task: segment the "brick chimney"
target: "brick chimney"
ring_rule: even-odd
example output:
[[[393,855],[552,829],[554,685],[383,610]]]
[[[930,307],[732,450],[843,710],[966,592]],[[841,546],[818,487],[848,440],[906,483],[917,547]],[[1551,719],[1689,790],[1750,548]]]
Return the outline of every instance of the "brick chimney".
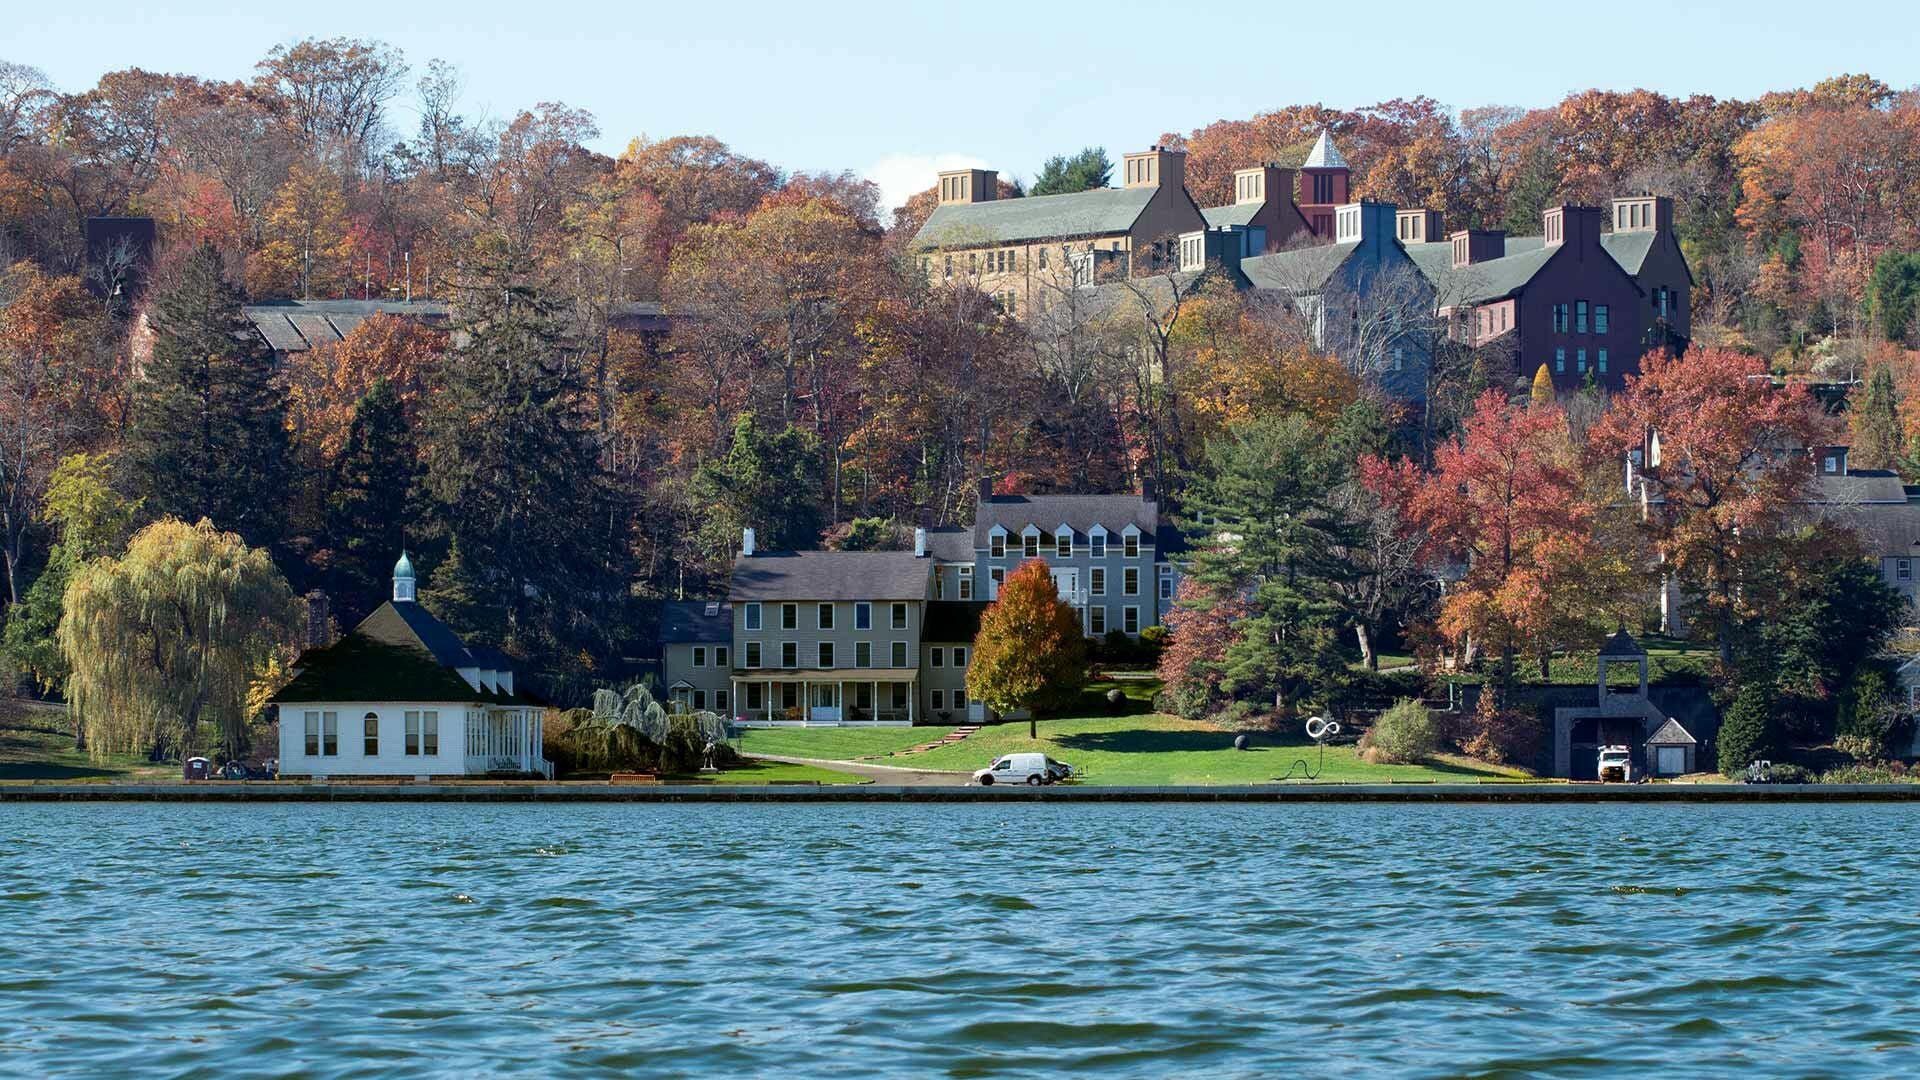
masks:
[[[1457,268],[1504,257],[1505,251],[1505,230],[1470,230],[1455,231],[1449,238],[1452,246],[1452,267]]]
[[[1144,152],[1126,154],[1123,158],[1124,188],[1150,187],[1163,187],[1180,188],[1184,186],[1185,152],[1156,145]]]
[[[993,483],[990,477],[981,477],[977,482],[977,496],[979,501],[985,502],[993,498]]]
[[[1669,197],[1645,194],[1628,197],[1617,197],[1612,200],[1612,231],[1617,233],[1634,232],[1670,232],[1672,228],[1673,202]]]
[[[304,643],[307,648],[324,648],[333,644],[336,638],[336,630],[330,609],[330,598],[323,590],[315,589],[305,595],[306,619]]]
[[[1274,163],[1268,163],[1255,167],[1239,169],[1235,173],[1235,205],[1256,204],[1284,200],[1291,202],[1295,183],[1294,170]]]
[[[1440,242],[1446,235],[1443,229],[1442,216],[1438,211],[1423,209],[1408,209],[1398,211],[1396,219],[1396,236],[1403,244]]]
[[[1580,248],[1588,248],[1597,243],[1600,232],[1601,212],[1598,208],[1564,204],[1546,209],[1543,215],[1544,245],[1549,248],[1567,244]]]
[[[971,168],[960,170],[945,171],[938,174],[938,201],[940,205],[982,202],[995,200],[997,193],[997,170]]]

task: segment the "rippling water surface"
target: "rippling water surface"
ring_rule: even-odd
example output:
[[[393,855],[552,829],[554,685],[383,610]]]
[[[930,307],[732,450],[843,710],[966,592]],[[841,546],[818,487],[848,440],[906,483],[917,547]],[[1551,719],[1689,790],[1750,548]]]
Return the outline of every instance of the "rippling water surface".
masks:
[[[549,1073],[557,1070],[703,1076],[1034,1075],[1584,1075],[1668,1064],[1683,1074],[1887,1075],[1920,1071],[1919,809],[1891,806],[1694,807],[329,805],[245,806],[79,804],[0,807],[0,1073],[34,1075]]]

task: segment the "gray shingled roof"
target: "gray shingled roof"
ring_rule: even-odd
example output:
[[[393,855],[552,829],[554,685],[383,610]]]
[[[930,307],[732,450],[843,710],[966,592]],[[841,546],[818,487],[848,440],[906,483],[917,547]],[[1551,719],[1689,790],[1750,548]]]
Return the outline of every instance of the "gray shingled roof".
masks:
[[[927,551],[929,556],[940,562],[973,562],[975,555],[972,539],[972,530],[961,526],[949,526],[929,529]]]
[[[734,601],[797,600],[827,601],[846,600],[920,600],[926,597],[932,560],[916,557],[910,552],[866,552],[789,551],[760,553],[735,560],[729,597]]]
[[[980,503],[976,511],[974,533],[975,548],[989,548],[989,534],[996,523],[1017,537],[1030,524],[1049,537],[1063,524],[1072,529],[1079,541],[1096,524],[1104,527],[1110,535],[1117,536],[1130,524],[1137,526],[1143,535],[1142,544],[1149,546],[1155,545],[1159,529],[1158,503],[1134,494],[1098,495],[1061,494],[1057,495],[995,496]]]
[[[1651,231],[1601,233],[1600,244],[1621,268],[1632,276],[1639,273],[1657,235]],[[1453,273],[1451,241],[1404,245],[1407,251],[1427,278],[1438,286]],[[1505,237],[1504,258],[1475,265],[1492,267],[1516,256],[1540,253],[1545,250],[1544,236]],[[1543,258],[1536,264],[1519,263],[1509,268],[1496,270],[1489,278],[1487,289],[1523,271],[1528,276],[1518,282],[1521,286],[1545,263]],[[1507,295],[1503,292],[1475,295],[1467,303]],[[1452,284],[1473,293],[1479,287],[1473,283],[1463,280]],[[1462,302],[1455,300],[1443,300],[1442,304]]]
[[[1240,270],[1255,288],[1271,289],[1290,293],[1320,291],[1359,246],[1356,241],[1338,244],[1320,245],[1241,259]]]
[[[1821,518],[1831,524],[1850,529],[1858,535],[1866,554],[1874,558],[1920,558],[1920,504],[1912,503],[1889,504],[1883,503],[1831,503],[1818,506]]]
[[[938,205],[914,237],[913,248],[963,247],[1123,233],[1130,229],[1159,189],[1155,187],[1093,189],[1077,193]]]
[[[1657,235],[1653,230],[1640,231],[1603,233],[1600,238],[1603,248],[1630,274],[1638,275]]]
[[[1237,226],[1248,226],[1256,214],[1266,205],[1260,202],[1249,202],[1202,209],[1202,213],[1209,227]]]
[[[726,601],[667,601],[662,604],[659,637],[661,643],[730,643],[733,631],[732,608]]]
[[[1320,133],[1315,143],[1302,164],[1302,168],[1348,168],[1348,162],[1331,140],[1329,132],[1323,129]]]
[[[1696,745],[1697,741],[1675,718],[1669,718],[1646,740],[1649,745]]]
[[[1905,488],[1897,474],[1882,470],[1854,470],[1845,475],[1817,474],[1806,501],[1811,503],[1837,505],[1878,504],[1905,504],[1907,500]]]
[[[1480,303],[1510,296],[1524,288],[1561,249],[1539,248],[1484,261],[1455,269],[1451,265],[1450,245],[1417,245],[1423,247],[1444,246],[1449,248],[1446,268],[1437,270],[1416,258],[1416,264],[1434,285],[1438,293],[1437,304],[1442,307]]]

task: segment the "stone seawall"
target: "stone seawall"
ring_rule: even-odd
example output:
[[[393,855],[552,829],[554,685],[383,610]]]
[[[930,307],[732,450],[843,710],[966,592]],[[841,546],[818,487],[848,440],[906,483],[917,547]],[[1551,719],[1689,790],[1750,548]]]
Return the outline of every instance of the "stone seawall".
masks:
[[[1312,802],[1403,803],[1920,802],[1920,784],[1854,785],[1645,784],[1623,785],[1549,783],[1427,784],[1277,784],[1250,786],[1086,786],[912,787],[881,785],[633,785],[586,782],[340,783],[270,782],[61,783],[43,782],[0,782],[0,801],[348,802],[353,801],[452,802],[904,802],[1005,803],[1197,802],[1286,803]]]

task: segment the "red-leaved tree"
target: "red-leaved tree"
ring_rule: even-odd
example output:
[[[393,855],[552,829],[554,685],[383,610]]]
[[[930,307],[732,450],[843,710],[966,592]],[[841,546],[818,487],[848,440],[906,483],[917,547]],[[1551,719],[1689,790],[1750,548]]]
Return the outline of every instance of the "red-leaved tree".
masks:
[[[1029,710],[1031,735],[1037,739],[1037,726],[1031,718],[1034,711],[1068,705],[1086,682],[1086,641],[1075,609],[1062,601],[1045,560],[1028,560],[1006,577],[995,600],[983,613],[967,675],[967,688],[971,697],[999,713]]]
[[[1399,510],[1406,525],[1423,535],[1420,557],[1426,565],[1451,577],[1437,624],[1442,636],[1464,652],[1480,646],[1499,651],[1501,682],[1512,681],[1514,655],[1524,650],[1544,657],[1569,634],[1566,605],[1556,602],[1579,572],[1590,537],[1591,506],[1582,496],[1581,478],[1564,414],[1557,406],[1517,407],[1493,389],[1480,396],[1457,441],[1437,447],[1431,472],[1408,461],[1393,463],[1369,455],[1360,462],[1363,481]]]

